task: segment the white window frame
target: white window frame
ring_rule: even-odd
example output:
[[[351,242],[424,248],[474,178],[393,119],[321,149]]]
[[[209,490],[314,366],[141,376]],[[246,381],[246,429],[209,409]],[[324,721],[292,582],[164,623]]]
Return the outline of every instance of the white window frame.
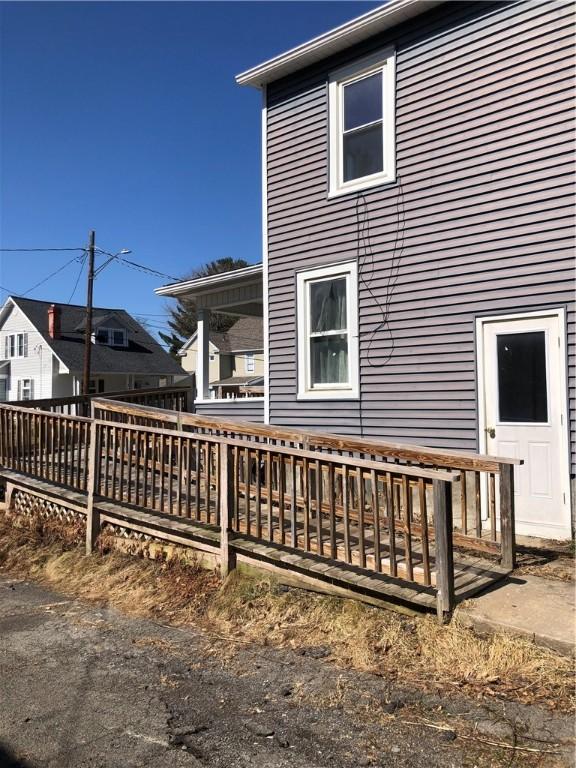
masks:
[[[358,328],[358,275],[357,262],[353,261],[315,268],[297,273],[297,312],[298,334],[297,342],[298,358],[298,400],[330,400],[359,399],[359,351]],[[347,327],[346,331],[348,338],[348,382],[344,384],[329,384],[312,386],[310,378],[311,374],[310,355],[310,285],[316,281],[346,277]]]
[[[28,358],[28,333],[19,333],[17,334],[10,334],[5,337],[5,359]]]
[[[255,357],[254,352],[246,352],[244,356],[245,362],[245,369],[246,373],[251,373],[255,372]]]
[[[334,197],[370,188],[384,184],[395,182],[396,178],[395,155],[395,52],[393,48],[388,48],[333,73],[329,78],[328,90],[329,108],[329,197]],[[343,127],[344,123],[343,94],[344,86],[378,72],[382,72],[383,102],[382,126],[383,132],[383,171],[346,182],[343,181]]]
[[[30,378],[23,379],[18,379],[18,400],[32,400],[33,398],[34,380]]]
[[[101,344],[105,344],[109,346],[118,346],[127,347],[127,333],[126,329],[121,328],[101,327],[96,330],[95,335],[96,342]],[[123,339],[123,344],[114,344],[114,333],[122,333]],[[102,341],[98,339],[98,334],[106,331],[107,335],[107,341]]]

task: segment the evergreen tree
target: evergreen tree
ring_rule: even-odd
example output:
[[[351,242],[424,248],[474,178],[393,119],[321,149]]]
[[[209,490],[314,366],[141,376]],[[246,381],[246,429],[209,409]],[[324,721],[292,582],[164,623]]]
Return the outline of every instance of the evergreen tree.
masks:
[[[160,337],[169,347],[169,353],[176,357],[178,351],[189,337],[194,334],[197,328],[197,315],[194,301],[186,298],[177,298],[174,303],[168,306],[168,324],[171,329],[171,333],[159,333]],[[230,257],[225,257],[210,262],[195,270],[185,279],[194,279],[223,273],[243,268],[250,265],[244,259],[234,259]],[[223,331],[228,330],[237,318],[225,314],[212,312],[210,316],[210,330]]]

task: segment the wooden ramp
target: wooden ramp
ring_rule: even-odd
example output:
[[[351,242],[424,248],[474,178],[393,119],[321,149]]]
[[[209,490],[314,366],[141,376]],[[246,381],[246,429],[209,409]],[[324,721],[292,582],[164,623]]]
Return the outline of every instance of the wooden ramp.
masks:
[[[334,588],[339,589],[341,594],[379,604],[393,603],[434,612],[438,606],[435,587],[408,581],[350,563],[346,563],[312,552],[304,552],[276,542],[264,541],[242,531],[230,534],[229,543],[238,560],[274,570],[280,577],[287,576],[291,583],[334,594]],[[99,514],[104,533],[108,524],[128,537],[132,535],[147,537],[192,548],[219,557],[221,549],[220,529],[215,525],[175,516],[167,513],[147,511],[134,505],[120,504],[103,499],[95,499],[94,508]],[[472,557],[454,552],[455,603],[460,602],[504,579],[510,571],[493,562],[479,557]],[[50,504],[68,508],[84,516],[87,508],[87,494],[8,470],[2,470],[1,474],[10,485],[10,495],[17,491],[28,493]]]

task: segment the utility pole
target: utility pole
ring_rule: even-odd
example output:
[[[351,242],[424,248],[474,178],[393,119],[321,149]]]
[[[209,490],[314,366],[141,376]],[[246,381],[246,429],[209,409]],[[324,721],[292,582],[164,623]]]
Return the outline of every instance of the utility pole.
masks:
[[[95,231],[90,231],[88,254],[88,274],[87,291],[86,314],[85,341],[83,378],[82,394],[89,395],[90,377],[91,370],[92,326],[93,294],[94,272],[95,248]]]

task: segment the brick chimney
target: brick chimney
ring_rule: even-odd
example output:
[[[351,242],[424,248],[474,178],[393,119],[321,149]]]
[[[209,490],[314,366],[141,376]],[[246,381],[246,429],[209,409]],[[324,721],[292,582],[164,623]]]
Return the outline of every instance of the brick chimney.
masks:
[[[48,330],[50,338],[55,339],[59,339],[61,335],[61,311],[59,306],[52,304],[48,310]]]

